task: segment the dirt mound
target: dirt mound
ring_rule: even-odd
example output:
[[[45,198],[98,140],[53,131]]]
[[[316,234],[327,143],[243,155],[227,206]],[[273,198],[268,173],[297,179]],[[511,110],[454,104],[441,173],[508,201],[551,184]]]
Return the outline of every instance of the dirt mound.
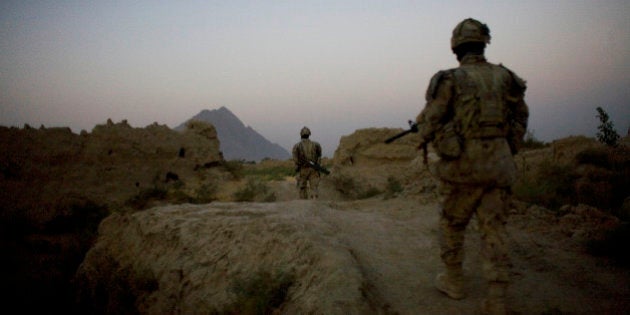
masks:
[[[221,204],[202,206],[172,206],[140,212],[129,216],[113,215],[106,219],[100,227],[101,237],[87,255],[77,273],[76,281],[80,282],[82,304],[87,312],[126,313],[136,309],[143,314],[183,313],[208,314],[226,309],[235,298],[233,287],[236,278],[252,276],[257,271],[287,274],[293,281],[291,287],[291,301],[283,306],[284,312],[291,314],[360,314],[371,313],[371,302],[365,295],[365,280],[351,252],[335,237],[337,230],[323,218],[320,212],[332,212],[330,208],[318,206],[312,203],[296,201],[282,204]],[[112,282],[120,285],[112,288]]]
[[[403,131],[403,129],[383,128],[369,128],[357,130],[353,134],[342,137],[333,158],[333,171],[330,177],[331,185],[344,194],[352,198],[360,198],[384,192],[393,193],[400,193],[407,189],[408,194],[414,194],[432,192],[438,183],[430,174],[427,167],[423,163],[423,151],[418,147],[419,141],[412,133],[386,145],[385,140]],[[436,156],[429,147],[426,159],[430,162],[436,160]]]
[[[214,203],[206,205],[184,205],[155,208],[130,215],[114,215],[105,220],[99,230],[100,236],[80,267],[75,280],[80,286],[80,299],[83,310],[92,313],[123,313],[138,312],[142,314],[182,313],[209,314],[231,310],[234,304],[243,313],[253,299],[274,310],[274,314],[473,314],[485,292],[479,253],[479,234],[474,220],[467,232],[466,259],[464,265],[468,298],[458,301],[446,298],[433,287],[433,277],[442,270],[437,240],[438,204],[421,204],[415,199],[396,198],[386,201],[376,198],[357,201],[294,201],[270,203]],[[513,284],[509,290],[509,309],[516,314],[622,314],[630,309],[629,273],[605,260],[585,255],[582,240],[589,225],[605,225],[613,219],[601,213],[596,221],[592,217],[594,210],[586,207],[566,209],[567,213],[560,217],[546,209],[526,206],[523,212],[515,210],[508,224]],[[263,286],[267,283],[285,283],[270,289],[278,294],[260,296],[258,291],[246,289]],[[282,296],[279,301],[268,296]]]

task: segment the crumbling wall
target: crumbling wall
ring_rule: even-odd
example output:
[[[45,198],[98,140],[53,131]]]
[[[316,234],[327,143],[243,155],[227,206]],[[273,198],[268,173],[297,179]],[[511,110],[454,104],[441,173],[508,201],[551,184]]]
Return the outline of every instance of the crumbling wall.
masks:
[[[420,142],[416,134],[408,134],[387,145],[385,140],[403,131],[403,129],[387,128],[369,128],[357,130],[353,134],[342,137],[333,158],[333,171],[329,179],[335,188],[350,198],[363,198],[382,193],[388,195],[405,192],[415,194],[433,191],[437,183],[428,170],[428,166],[424,164],[424,153],[419,146]],[[437,158],[430,148],[427,154],[427,162],[433,161]]]

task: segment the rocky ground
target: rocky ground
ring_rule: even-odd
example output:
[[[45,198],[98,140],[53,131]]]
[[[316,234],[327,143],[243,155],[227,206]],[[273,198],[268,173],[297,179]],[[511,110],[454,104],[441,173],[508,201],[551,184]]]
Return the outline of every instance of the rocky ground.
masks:
[[[437,244],[438,197],[436,180],[432,178],[412,135],[386,146],[382,141],[403,130],[370,128],[342,138],[333,158],[322,163],[333,172],[322,181],[319,200],[297,200],[296,179],[290,176],[269,180],[266,176],[293,170],[291,161],[265,161],[253,166],[223,160],[214,128],[206,125],[193,125],[183,135],[156,124],[140,130],[124,123],[99,125],[90,133],[73,134],[67,129],[0,128],[0,248],[8,258],[0,261],[1,293],[9,306],[24,313],[135,314],[254,314],[260,304],[274,310],[273,314],[473,314],[485,291],[480,271],[479,236],[474,219],[467,231],[465,271],[469,298],[453,302],[433,288],[433,278],[442,269]],[[575,200],[560,200],[557,191],[539,195],[545,199],[513,202],[508,226],[512,266],[509,307],[512,314],[626,314],[630,309],[628,254],[624,265],[606,255],[594,256],[593,245],[606,247],[607,243],[593,243],[624,223],[618,218],[629,218],[628,165],[627,151],[619,150],[612,154],[591,138],[571,137],[515,156],[525,187],[538,193],[540,187],[573,188],[579,193]],[[585,204],[610,200],[619,205],[616,216]],[[541,206],[541,202],[566,204],[553,211]],[[543,177],[538,176],[551,162],[555,168]],[[591,153],[581,156],[582,164],[572,164],[585,149]],[[426,156],[429,164],[437,158],[430,150]],[[572,182],[559,180],[570,174]],[[238,196],[246,188],[254,190]],[[561,186],[574,182],[576,187]],[[605,247],[599,253],[611,253]]]
[[[435,274],[441,271],[437,241],[438,203],[425,203],[417,198],[371,199],[356,201],[327,200],[325,191],[323,197],[315,201],[292,200],[269,203],[216,203],[204,205],[164,206],[126,216],[112,216],[103,223],[99,240],[87,256],[78,273],[83,289],[92,289],[83,296],[87,301],[95,301],[89,292],[98,292],[99,286],[117,281],[127,281],[137,296],[135,307],[147,314],[176,313],[209,313],[225,309],[236,297],[231,289],[237,279],[253,275],[259,270],[282,271],[295,277],[285,300],[278,312],[282,314],[472,314],[483,296],[484,284],[480,271],[479,235],[474,222],[468,230],[465,268],[469,298],[459,301],[450,300],[435,290],[432,284]],[[630,272],[605,259],[593,257],[585,253],[580,232],[586,229],[596,209],[580,207],[565,210],[564,221],[535,206],[521,210],[514,208],[509,224],[513,284],[510,288],[509,306],[512,314],[626,314],[630,308]],[[111,311],[122,307],[120,293],[110,293],[108,304]],[[295,187],[291,181],[276,183],[288,192]],[[614,219],[603,215],[600,223]],[[148,288],[137,281],[154,283]],[[106,270],[106,276],[97,270]]]

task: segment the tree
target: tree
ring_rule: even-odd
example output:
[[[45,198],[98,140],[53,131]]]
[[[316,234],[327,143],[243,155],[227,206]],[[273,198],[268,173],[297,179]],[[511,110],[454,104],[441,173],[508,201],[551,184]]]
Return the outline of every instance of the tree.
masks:
[[[609,120],[609,116],[601,107],[597,107],[596,109],[598,113],[597,117],[599,118],[601,123],[598,127],[597,139],[602,143],[614,147],[618,146],[618,141],[620,137],[615,130],[613,122]]]

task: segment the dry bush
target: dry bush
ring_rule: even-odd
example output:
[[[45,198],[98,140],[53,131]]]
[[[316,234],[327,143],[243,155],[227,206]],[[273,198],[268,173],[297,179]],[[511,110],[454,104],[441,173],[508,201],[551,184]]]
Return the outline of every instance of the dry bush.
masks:
[[[590,205],[607,211],[617,215],[623,219],[628,219],[627,214],[619,213],[624,201],[628,196],[627,187],[630,187],[630,153],[626,147],[620,146],[616,148],[599,146],[588,148],[577,153],[573,159],[567,161],[547,159],[542,160],[530,171],[522,171],[519,179],[513,187],[514,194],[519,199],[527,202],[534,203],[556,210],[562,205],[581,203]]]
[[[257,201],[272,202],[276,200],[275,192],[269,193],[269,188],[267,184],[258,178],[250,177],[247,181],[244,187],[236,191],[233,195],[234,201],[242,202]]]

